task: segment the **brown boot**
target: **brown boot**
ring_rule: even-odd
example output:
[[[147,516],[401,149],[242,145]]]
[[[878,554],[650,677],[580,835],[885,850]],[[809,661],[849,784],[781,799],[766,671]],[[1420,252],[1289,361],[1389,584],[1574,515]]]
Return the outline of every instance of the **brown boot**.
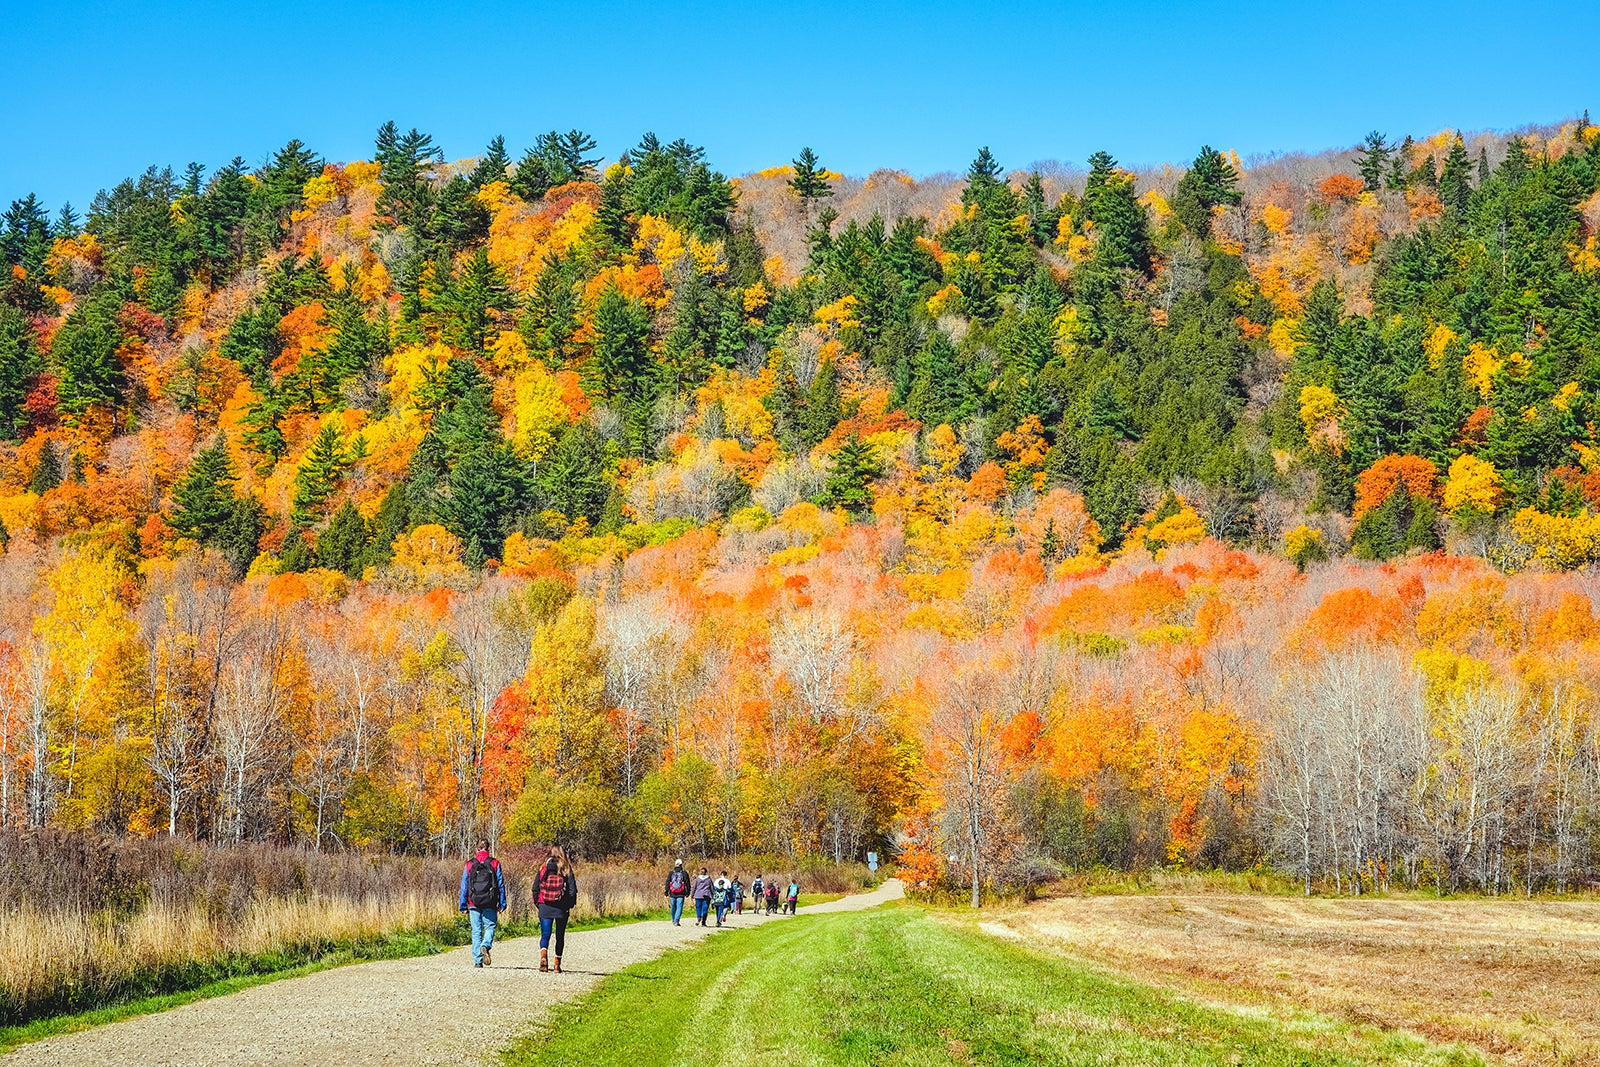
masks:
[[[562,973],[561,962],[561,957],[557,955],[554,959],[554,973]]]
[[[541,949],[539,970],[546,973],[549,969],[548,954],[548,949]],[[557,962],[557,968],[559,971],[559,956]]]

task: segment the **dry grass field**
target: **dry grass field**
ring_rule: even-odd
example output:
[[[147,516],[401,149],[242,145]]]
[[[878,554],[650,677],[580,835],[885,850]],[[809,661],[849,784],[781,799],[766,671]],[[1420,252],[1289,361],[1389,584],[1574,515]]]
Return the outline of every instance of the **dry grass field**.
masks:
[[[1280,1009],[1295,1007],[1477,1048],[1492,1062],[1587,1067],[1600,1064],[1600,902],[1540,900],[1312,899],[1227,892],[1177,891],[1149,894],[1068,896],[992,913],[983,926],[989,932],[1096,962],[1143,981],[1161,984],[1213,1001]]]

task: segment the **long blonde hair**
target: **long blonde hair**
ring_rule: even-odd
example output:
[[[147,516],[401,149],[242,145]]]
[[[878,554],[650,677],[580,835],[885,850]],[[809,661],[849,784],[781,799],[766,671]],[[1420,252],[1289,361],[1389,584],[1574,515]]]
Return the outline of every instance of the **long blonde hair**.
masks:
[[[564,849],[559,845],[552,845],[549,850],[549,857],[557,860],[557,872],[564,877],[570,876],[572,872],[572,866]]]

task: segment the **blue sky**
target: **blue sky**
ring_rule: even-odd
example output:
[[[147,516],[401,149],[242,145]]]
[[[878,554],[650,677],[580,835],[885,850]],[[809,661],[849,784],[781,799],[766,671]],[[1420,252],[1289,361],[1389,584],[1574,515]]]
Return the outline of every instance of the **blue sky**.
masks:
[[[0,78],[7,103],[0,113],[0,204],[29,191],[84,207],[95,191],[152,163],[217,165],[238,154],[254,165],[292,136],[333,160],[370,155],[373,130],[386,118],[431,132],[451,159],[474,154],[497,132],[516,155],[542,129],[582,127],[613,157],[646,130],[706,145],[713,164],[731,175],[787,161],[806,143],[832,168],[858,174],[889,165],[921,174],[961,169],[985,143],[1008,168],[1047,158],[1079,162],[1100,147],[1129,164],[1190,159],[1201,142],[1249,153],[1352,145],[1369,129],[1426,134],[1443,127],[1508,129],[1600,107],[1600,66],[1575,47],[1593,19],[1592,2],[1459,3],[1045,3],[818,3],[788,5],[648,3],[246,3],[46,4],[0,0]]]

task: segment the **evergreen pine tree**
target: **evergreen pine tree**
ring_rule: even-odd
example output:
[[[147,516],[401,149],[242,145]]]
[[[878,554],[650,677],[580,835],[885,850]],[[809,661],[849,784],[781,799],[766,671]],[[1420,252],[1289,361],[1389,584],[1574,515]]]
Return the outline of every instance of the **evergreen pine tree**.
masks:
[[[809,450],[827,437],[841,418],[841,410],[836,368],[832,359],[824,359],[819,367],[808,391],[805,406],[800,414],[800,430],[802,441]]]
[[[302,573],[316,566],[317,562],[316,556],[311,546],[303,536],[303,529],[297,526],[290,531],[284,542],[278,558],[278,566],[280,573]]]
[[[263,506],[252,497],[246,496],[235,501],[226,520],[215,537],[215,544],[228,560],[236,576],[244,577],[259,551],[259,542],[267,527],[267,515]]]
[[[464,351],[485,353],[489,330],[494,325],[494,315],[515,308],[515,299],[500,270],[489,258],[487,246],[479,246],[447,287],[442,290],[437,299],[443,314],[445,337]]]
[[[294,477],[294,489],[291,502],[293,519],[297,524],[308,525],[316,522],[322,516],[328,498],[334,491],[343,472],[353,461],[353,457],[346,454],[339,431],[330,423],[321,429],[301,461]]]
[[[359,567],[364,572],[367,567],[381,567],[388,564],[392,558],[394,540],[411,528],[407,482],[403,481],[393,486],[384,496],[370,525],[370,534],[366,548],[361,557]]]
[[[34,340],[34,334],[28,317],[20,310],[0,301],[0,438],[17,439],[26,427],[27,415],[24,407],[30,383],[40,367]]]
[[[944,424],[957,426],[971,414],[975,405],[973,391],[961,366],[956,349],[942,330],[935,329],[916,357],[907,406],[908,413],[929,428]]]
[[[496,135],[489,143],[483,156],[473,170],[469,178],[469,185],[476,190],[494,182],[505,181],[509,158],[506,152],[503,135]]]
[[[367,525],[351,500],[347,498],[318,537],[316,549],[319,566],[341,571],[353,578],[360,576],[362,563],[370,536]]]
[[[1438,182],[1440,197],[1444,204],[1449,217],[1458,222],[1466,219],[1472,191],[1471,179],[1472,167],[1462,138],[1458,135],[1453,141]]]
[[[1381,190],[1385,177],[1389,170],[1390,158],[1390,149],[1383,134],[1377,131],[1371,131],[1366,137],[1362,146],[1358,149],[1357,168],[1362,177],[1365,189],[1372,192]]]
[[[792,161],[792,176],[789,182],[789,186],[807,208],[816,200],[832,196],[832,187],[826,176],[826,171],[818,163],[817,157],[811,148],[808,146],[803,148],[798,157]]]
[[[1239,177],[1228,158],[1207,144],[1201,150],[1179,183],[1173,199],[1173,211],[1191,232],[1203,238],[1209,235],[1212,209],[1218,206],[1234,206],[1242,202],[1242,195],[1237,188]],[[1097,181],[1097,192],[1107,187]],[[1109,163],[1111,157],[1098,153]],[[1085,201],[1090,199],[1086,188]]]
[[[1409,156],[1414,143],[1413,138],[1407,135],[1398,147],[1394,149],[1386,182],[1387,189],[1403,192],[1409,186]]]
[[[1098,234],[1095,249],[1095,258],[1107,267],[1147,270],[1150,264],[1145,208],[1138,201],[1132,178],[1117,170],[1116,161],[1102,150],[1089,158],[1090,170],[1081,204],[1084,217],[1095,224]],[[1215,189],[1208,183],[1200,189]]]
[[[234,487],[237,475],[223,439],[220,434],[210,446],[198,453],[184,476],[172,489],[173,509],[166,522],[180,535],[204,544],[214,543],[227,525],[235,510]]]
[[[824,507],[842,507],[855,518],[870,512],[873,500],[872,483],[882,472],[871,447],[853,434],[840,445],[836,453],[823,490],[816,502]]]
[[[28,491],[41,496],[60,485],[62,480],[59,454],[53,440],[46,438],[39,451],[36,466],[28,484]]]
[[[594,351],[600,376],[600,390],[623,410],[631,449],[641,451],[645,442],[650,405],[655,395],[655,369],[648,346],[650,323],[648,315],[638,303],[624,296],[614,286],[607,289],[598,302],[593,322],[595,337]]]

